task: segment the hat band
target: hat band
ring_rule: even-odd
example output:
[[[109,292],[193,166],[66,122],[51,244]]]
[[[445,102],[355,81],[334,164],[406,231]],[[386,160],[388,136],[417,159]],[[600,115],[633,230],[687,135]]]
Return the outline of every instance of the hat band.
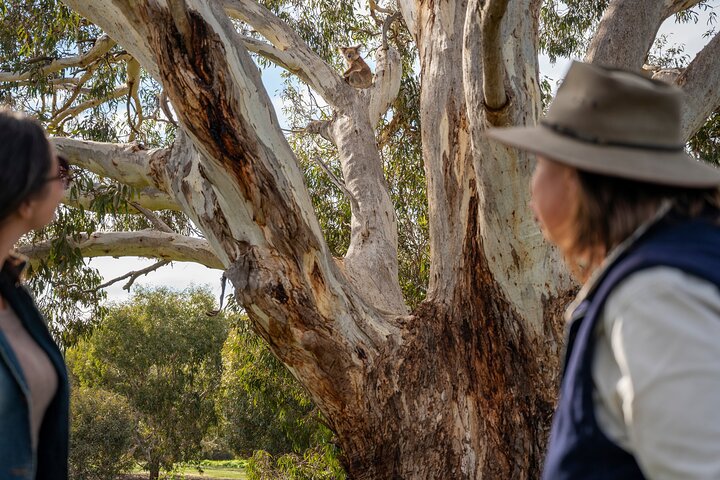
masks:
[[[572,129],[558,124],[554,124],[541,119],[540,123],[543,127],[547,128],[563,136],[569,137],[582,142],[599,145],[647,150],[652,150],[674,152],[680,152],[684,151],[685,145],[669,146],[646,144],[629,143],[613,141],[579,133]]]

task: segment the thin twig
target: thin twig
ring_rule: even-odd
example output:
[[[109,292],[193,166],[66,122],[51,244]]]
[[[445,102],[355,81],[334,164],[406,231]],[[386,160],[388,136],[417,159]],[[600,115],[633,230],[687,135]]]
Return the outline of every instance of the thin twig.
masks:
[[[327,174],[334,185],[341,190],[348,200],[349,200],[354,211],[359,212],[359,205],[353,194],[348,190],[342,181],[341,182],[330,169],[319,157],[315,156],[313,159],[325,172]]]
[[[383,24],[382,34],[382,38],[383,50],[387,51],[388,47],[387,36],[387,32],[393,22],[402,18],[400,11],[395,13],[387,17],[386,18]]]
[[[167,233],[175,233],[160,217],[150,210],[140,205],[139,203],[130,201],[128,203],[142,213],[153,225],[157,230]]]
[[[178,123],[174,118],[171,111],[167,94],[165,90],[163,89],[160,94],[159,101],[160,107],[165,115],[168,119],[169,123],[173,124],[176,127],[178,127]]]
[[[93,293],[114,284],[127,278],[129,278],[128,282],[121,288],[128,291],[140,275],[145,275],[162,267],[170,263],[170,260],[163,260],[143,269],[129,272],[121,276],[108,281],[93,289],[86,290],[82,293]]]

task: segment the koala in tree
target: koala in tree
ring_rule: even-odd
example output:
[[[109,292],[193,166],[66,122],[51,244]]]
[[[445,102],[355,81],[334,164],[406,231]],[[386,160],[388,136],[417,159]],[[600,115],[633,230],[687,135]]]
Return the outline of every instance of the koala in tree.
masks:
[[[371,86],[373,81],[373,74],[370,68],[360,55],[359,52],[361,45],[349,47],[340,47],[339,49],[342,53],[348,65],[348,69],[343,74],[345,81],[355,88],[367,88]]]

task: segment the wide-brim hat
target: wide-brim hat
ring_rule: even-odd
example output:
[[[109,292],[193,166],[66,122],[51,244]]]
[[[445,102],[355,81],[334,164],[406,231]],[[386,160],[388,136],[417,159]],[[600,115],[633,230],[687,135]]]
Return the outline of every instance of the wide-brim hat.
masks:
[[[573,62],[547,113],[536,127],[491,128],[487,132],[488,136],[502,143],[535,153],[588,172],[671,186],[695,188],[708,188],[720,185],[720,170],[695,159],[686,153],[681,128],[682,91],[677,87],[627,71]]]

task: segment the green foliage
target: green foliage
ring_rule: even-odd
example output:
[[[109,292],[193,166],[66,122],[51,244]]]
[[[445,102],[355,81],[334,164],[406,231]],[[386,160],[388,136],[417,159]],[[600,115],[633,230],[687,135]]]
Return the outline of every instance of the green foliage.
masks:
[[[248,460],[246,473],[248,480],[271,480],[275,479],[296,480],[345,480],[346,475],[337,458],[337,453],[331,445],[325,445],[306,451],[302,456],[294,454],[287,454],[275,457],[266,452],[258,451]]]
[[[540,18],[541,24],[539,43],[540,51],[546,53],[553,64],[559,57],[572,58],[581,57],[587,49],[590,38],[601,18],[603,13],[607,7],[609,0],[545,0],[542,5]]]
[[[713,113],[703,127],[690,139],[689,146],[692,153],[698,157],[712,164],[720,166],[720,109]]]
[[[265,343],[250,330],[248,322],[241,321],[230,332],[223,348],[223,375],[218,404],[222,419],[221,430],[230,449],[239,456],[249,455],[255,450],[264,450],[274,453],[300,452],[315,445],[328,442],[333,434],[322,424],[320,415],[303,389],[271,352]]]
[[[128,470],[133,466],[132,449],[135,419],[132,411],[125,397],[100,389],[81,388],[72,389],[71,404],[71,424],[69,464],[71,477],[84,480],[114,480],[120,473]]]
[[[179,293],[162,288],[154,290],[138,289],[128,302],[111,307],[106,320],[91,335],[69,351],[67,357],[68,364],[82,387],[103,388],[125,397],[138,416],[135,457],[151,471],[160,467],[169,471],[176,462],[194,460],[200,451],[202,438],[217,421],[214,397],[220,382],[222,367],[221,352],[227,333],[226,319],[222,316],[210,317],[205,314],[215,308],[211,294],[205,290],[194,288]]]
[[[609,0],[544,0],[541,9],[539,47],[541,52],[546,53],[553,64],[559,58],[579,58],[583,57],[589,45],[590,40],[596,29],[609,3]],[[696,5],[677,14],[675,20],[682,23],[692,22],[697,23],[699,19],[699,12],[713,9],[711,0],[702,0]],[[710,12],[708,22],[712,24],[715,20],[715,12]]]

